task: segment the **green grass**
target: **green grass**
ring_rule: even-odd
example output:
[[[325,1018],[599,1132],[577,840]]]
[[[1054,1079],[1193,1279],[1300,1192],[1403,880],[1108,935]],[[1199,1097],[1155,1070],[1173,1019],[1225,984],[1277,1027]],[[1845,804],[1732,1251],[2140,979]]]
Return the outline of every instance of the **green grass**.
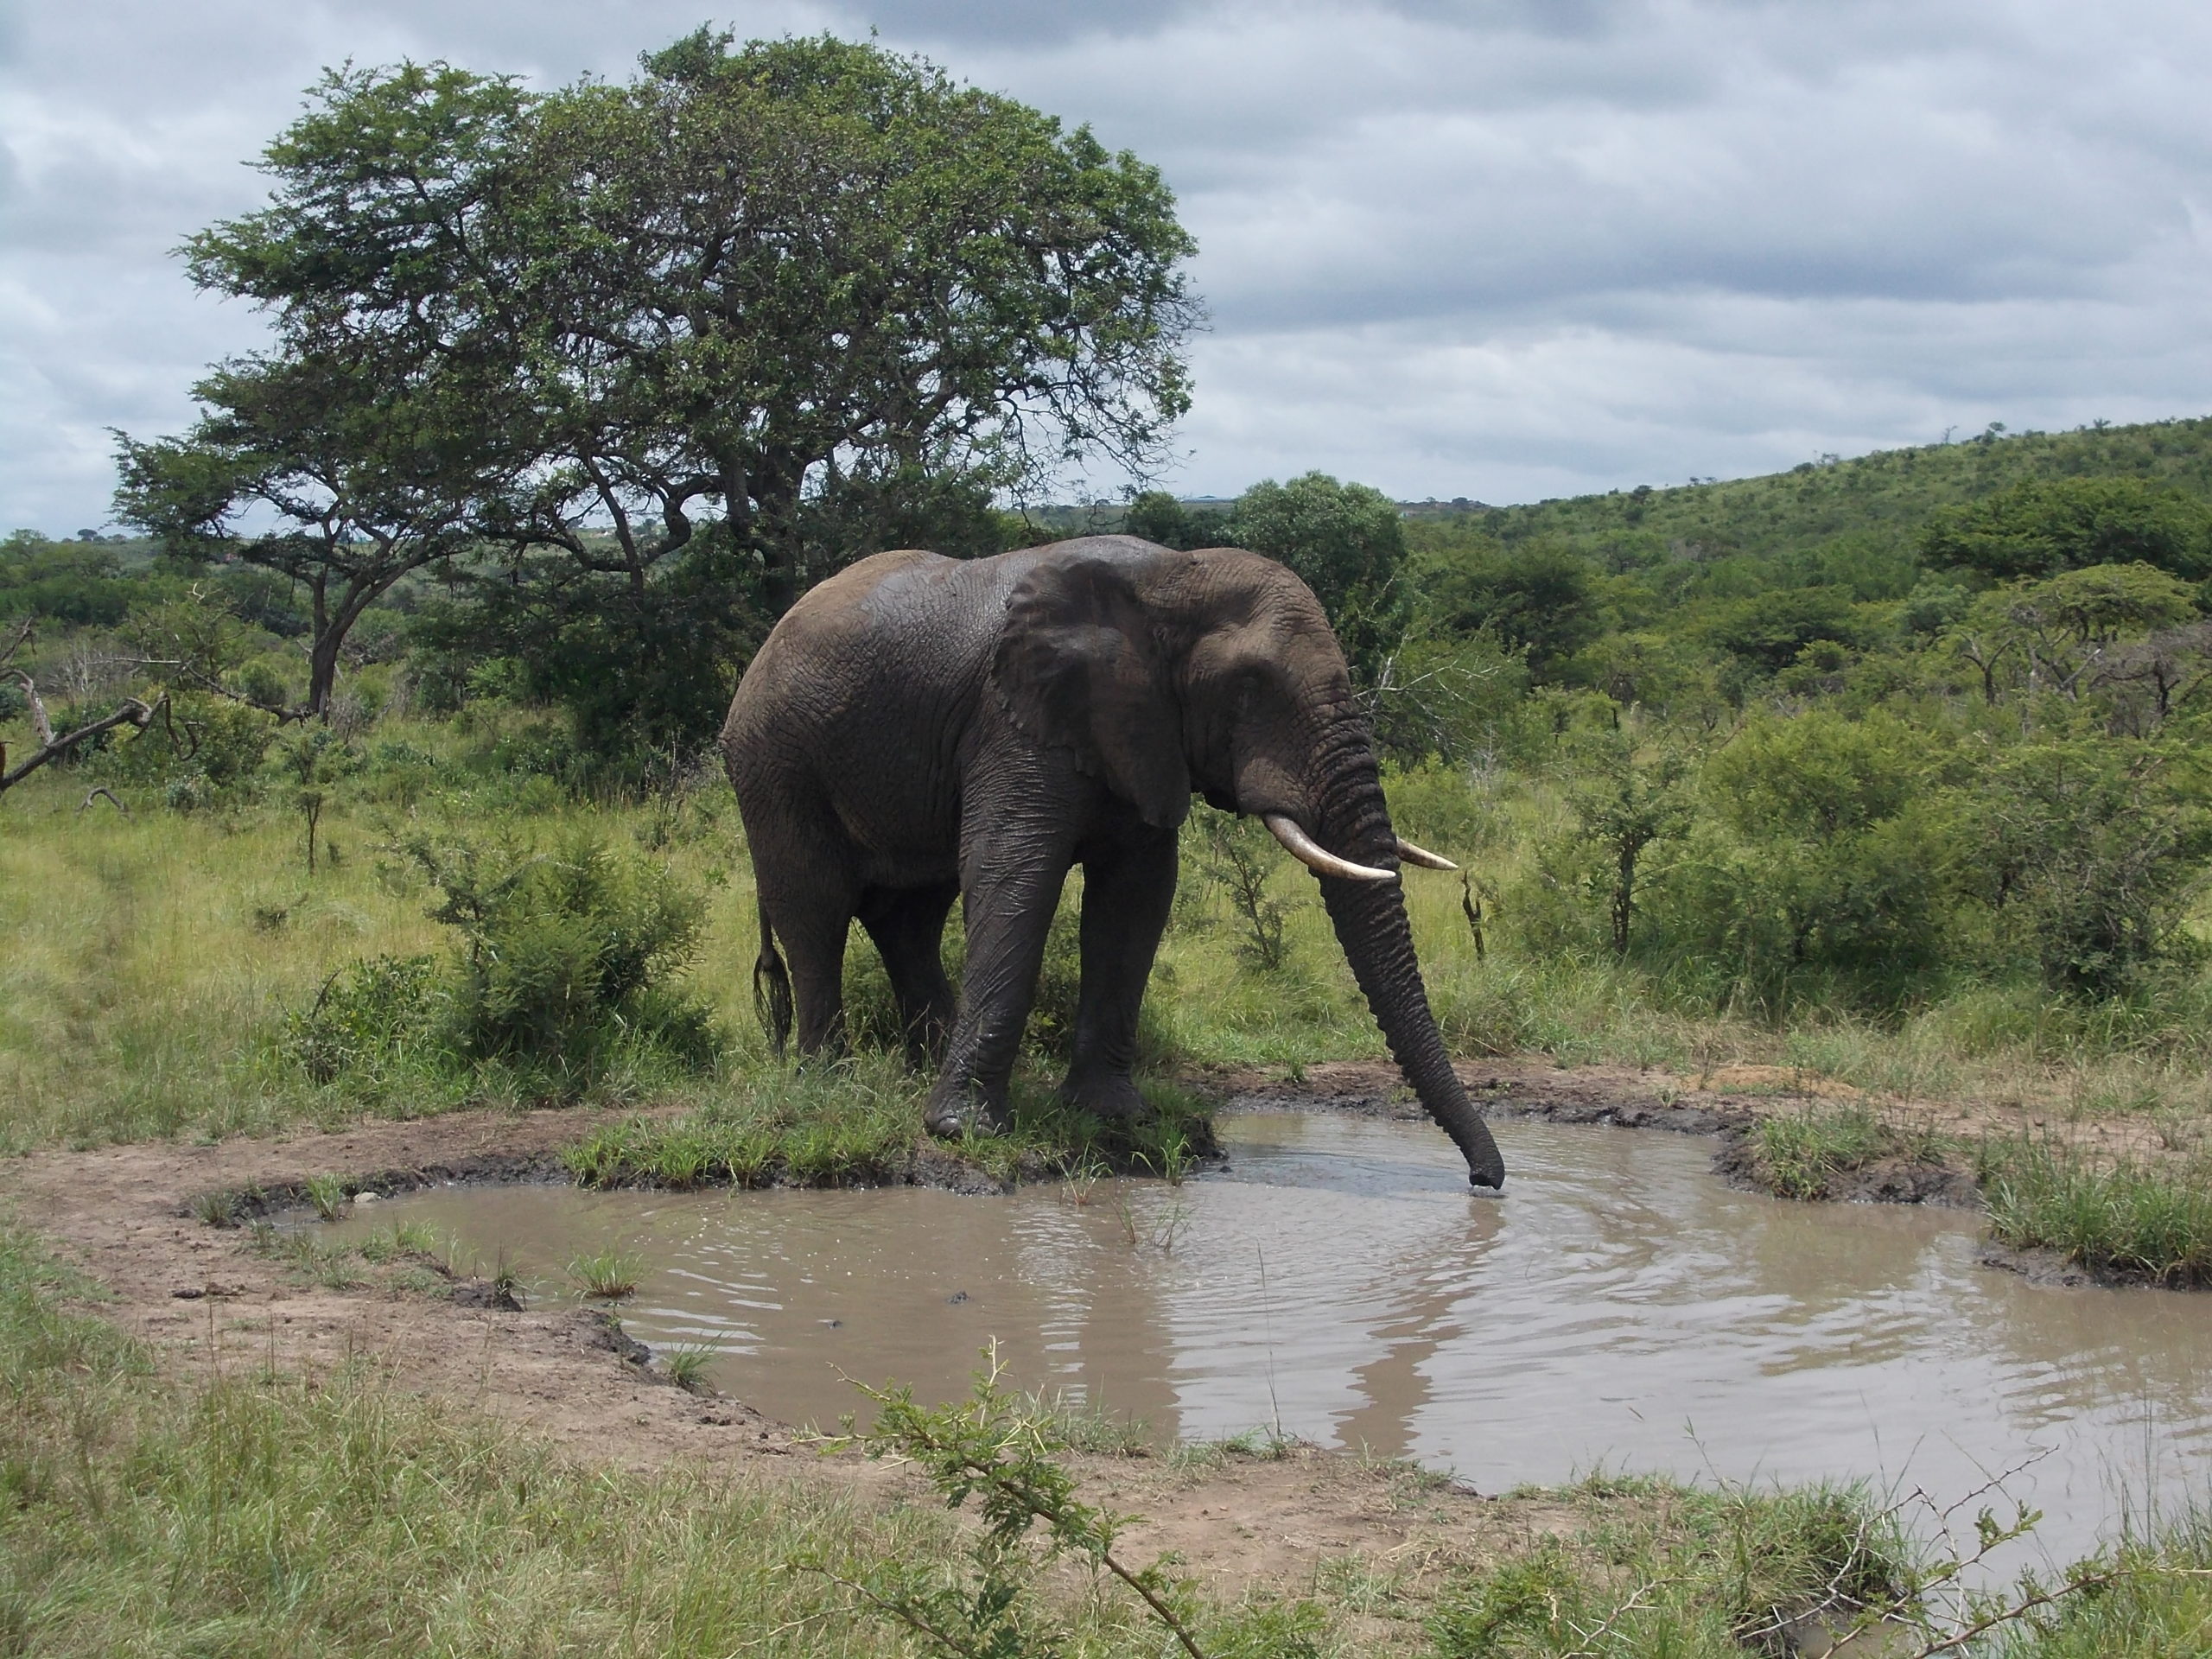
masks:
[[[694,1393],[709,1391],[708,1367],[712,1363],[716,1351],[710,1347],[686,1347],[671,1351],[667,1357],[666,1368],[669,1379],[675,1386]]]
[[[873,1184],[906,1179],[924,1159],[966,1162],[995,1179],[1037,1179],[1103,1169],[1146,1172],[1178,1181],[1212,1145],[1208,1109],[1188,1091],[1158,1079],[1143,1085],[1152,1115],[1135,1126],[1108,1125],[1061,1106],[1032,1077],[1017,1086],[1008,1131],[946,1144],[929,1137],[921,1125],[927,1084],[887,1054],[860,1054],[831,1065],[760,1070],[749,1090],[719,1096],[673,1119],[627,1118],[597,1128],[564,1154],[567,1166],[582,1185],[666,1186]]]
[[[2201,1155],[2158,1166],[2127,1160],[2105,1167],[2049,1141],[1993,1143],[1982,1153],[1982,1187],[1992,1235],[2014,1248],[2050,1249],[2093,1271],[2177,1287],[2212,1286],[2212,1161]]]
[[[643,1267],[642,1258],[633,1254],[608,1250],[582,1257],[569,1264],[569,1277],[590,1298],[611,1300],[624,1299],[635,1293]]]
[[[344,1177],[332,1173],[308,1177],[304,1185],[309,1201],[321,1219],[330,1221],[339,1218],[348,1206],[351,1198]]]
[[[1734,1659],[1745,1653],[1787,1653],[1796,1623],[1814,1617],[1838,1630],[1911,1599],[1913,1548],[1860,1489],[1820,1486],[1783,1491],[1687,1489],[1668,1482],[1599,1478],[1573,1495],[1616,1514],[1573,1544],[1548,1536],[1494,1564],[1452,1577],[1427,1621],[1438,1659],[1488,1659],[1488,1656],[1668,1656],[1669,1659]]]
[[[2073,1568],[2071,1577],[2107,1573],[2110,1580],[2088,1593],[2070,1597],[2035,1620],[2007,1625],[1983,1649],[1993,1659],[2164,1659],[2204,1652],[2212,1647],[2212,1511],[2198,1509],[2170,1521],[2148,1535],[2133,1536],[2092,1561]]]
[[[1942,1160],[1943,1144],[1930,1134],[1911,1134],[1885,1121],[1864,1104],[1856,1103],[1761,1117],[1751,1132],[1757,1168],[1764,1184],[1781,1197],[1815,1201],[1830,1197],[1838,1180],[1847,1174],[1891,1159],[1932,1164]]]
[[[851,1179],[899,1148],[912,1090],[871,1075],[820,1134],[750,1141],[742,1130],[779,1117],[807,1087],[770,1058],[753,1014],[750,969],[756,931],[750,876],[725,785],[708,780],[670,805],[580,804],[507,781],[439,772],[447,781],[400,810],[369,783],[333,802],[324,828],[346,854],[309,880],[290,817],[268,804],[178,815],[149,797],[133,818],[76,814],[68,779],[41,776],[9,794],[0,819],[0,1149],[269,1132],[378,1116],[420,1116],[470,1104],[524,1109],[540,1099],[530,1077],[489,1065],[456,1075],[432,1065],[353,1067],[319,1084],[286,1050],[287,1023],[353,963],[435,957],[454,942],[424,914],[434,896],[391,849],[414,824],[454,834],[555,839],[580,829],[645,849],[707,897],[702,949],[681,984],[710,1009],[724,1045],[709,1073],[686,1073],[648,1055],[617,1056],[575,1097],[606,1107],[687,1104],[710,1136],[668,1143],[663,1179]],[[1684,1071],[1733,1060],[1801,1065],[1875,1090],[2040,1100],[2088,1115],[2137,1112],[2212,1122],[2212,1046],[2185,1033],[2209,1028],[2190,998],[2086,1010],[2014,988],[1972,987],[1886,1021],[1805,1003],[1783,1024],[1671,1001],[1644,976],[1601,953],[1537,952],[1516,943],[1514,914],[1492,915],[1486,959],[1478,959],[1454,880],[1415,873],[1406,884],[1409,917],[1439,1021],[1453,1052],[1469,1057],[1538,1051],[1567,1062],[1619,1062]],[[1146,1056],[1156,1077],[1196,1062],[1300,1066],[1384,1053],[1307,877],[1285,860],[1269,880],[1285,910],[1286,966],[1269,974],[1250,965],[1227,898],[1191,858],[1147,1000]],[[1464,779],[1439,770],[1394,778],[1409,827],[1510,894],[1529,885],[1535,850],[1569,818],[1556,781],[1503,773],[1471,796]],[[1032,1093],[1049,1092],[1072,1001],[1078,875],[1071,880],[1033,1027]],[[870,948],[855,934],[847,977],[861,1065],[876,1063],[887,992]],[[372,739],[435,754],[485,741],[450,723],[387,721]]]

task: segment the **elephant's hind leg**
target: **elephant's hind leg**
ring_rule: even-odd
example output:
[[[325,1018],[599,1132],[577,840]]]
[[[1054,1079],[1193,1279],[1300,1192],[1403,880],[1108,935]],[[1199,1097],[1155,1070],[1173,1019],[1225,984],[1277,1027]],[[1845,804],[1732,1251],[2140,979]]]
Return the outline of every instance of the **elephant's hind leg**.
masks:
[[[842,1053],[845,1041],[842,1000],[842,975],[846,941],[853,912],[850,902],[830,894],[809,894],[804,900],[784,893],[769,905],[770,918],[788,960],[792,997],[796,1006],[798,1048],[801,1057]]]
[[[956,1014],[956,995],[942,965],[941,942],[944,924],[959,890],[957,882],[907,889],[875,888],[863,895],[858,916],[880,955],[897,1002],[909,1065],[918,1071],[932,1069],[942,1060]]]

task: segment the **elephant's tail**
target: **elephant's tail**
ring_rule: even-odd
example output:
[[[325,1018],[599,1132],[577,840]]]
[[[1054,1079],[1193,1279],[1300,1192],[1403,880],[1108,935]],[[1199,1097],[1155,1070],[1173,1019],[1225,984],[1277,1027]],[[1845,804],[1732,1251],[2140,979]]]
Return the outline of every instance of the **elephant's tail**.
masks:
[[[769,1038],[775,1057],[783,1059],[791,1027],[794,1004],[790,975],[778,949],[767,910],[764,904],[760,910],[760,949],[753,970],[753,989],[756,1016]]]

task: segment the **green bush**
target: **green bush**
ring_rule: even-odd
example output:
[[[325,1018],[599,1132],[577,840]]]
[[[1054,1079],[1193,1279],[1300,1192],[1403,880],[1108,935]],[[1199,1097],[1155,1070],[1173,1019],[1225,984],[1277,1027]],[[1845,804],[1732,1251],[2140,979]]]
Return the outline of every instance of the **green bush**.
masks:
[[[99,757],[95,770],[104,782],[162,790],[174,804],[190,806],[251,796],[260,781],[257,775],[279,732],[270,715],[234,701],[203,693],[175,692],[167,716],[114,743]]]
[[[353,963],[332,977],[310,1008],[294,1012],[286,1021],[284,1044],[290,1056],[315,1083],[329,1084],[344,1079],[356,1088],[384,1082],[396,1072],[424,1065],[435,1070],[451,1061],[453,987],[448,969],[433,956],[381,957]]]
[[[462,936],[457,957],[381,958],[353,964],[332,979],[314,1005],[288,1020],[283,1046],[312,1080],[372,1090],[407,1070],[456,1073],[486,1065],[508,1068],[524,1088],[569,1093],[597,1079],[624,1058],[691,1071],[710,1070],[722,1043],[709,1008],[677,982],[696,948],[704,914],[702,896],[676,883],[663,867],[578,834],[543,854],[512,844],[439,843],[421,836],[404,847],[442,894],[430,913]]]
[[[443,895],[430,914],[459,931],[463,939],[455,1019],[463,1046],[474,1058],[500,1060],[568,1077],[588,1077],[623,1042],[642,1043],[669,1058],[701,1069],[710,1065],[719,1042],[709,1009],[671,983],[696,951],[704,913],[702,895],[679,886],[663,866],[621,855],[588,834],[575,834],[543,855],[509,845],[442,847],[417,839],[408,849]]]
[[[1930,516],[1921,536],[1922,556],[1931,564],[1956,568],[1996,580],[2049,575],[2084,566],[2141,562],[2194,580],[2212,573],[2212,510],[2202,500],[2145,480],[2124,476],[2026,480],[1969,505],[1940,510]]]
[[[1815,710],[1794,718],[1756,720],[1706,764],[1700,782],[1699,820],[1686,831],[1654,846],[1638,901],[1644,920],[1635,938],[1638,958],[1663,972],[1678,988],[1716,1001],[1745,1001],[1772,1014],[1808,998],[1885,1010],[1921,995],[1958,961],[1955,947],[1967,935],[1955,923],[1955,829],[1931,786],[1929,744],[1892,717]]]
[[[2087,998],[2113,997],[2139,988],[2145,970],[2160,963],[2200,954],[2183,925],[2204,881],[2204,859],[2212,850],[2212,808],[2208,808],[2201,761],[2190,747],[2080,737],[2022,746],[1996,755],[1972,798],[1974,816],[1986,839],[1974,868],[1983,898],[2005,918],[2010,932],[2051,988]]]

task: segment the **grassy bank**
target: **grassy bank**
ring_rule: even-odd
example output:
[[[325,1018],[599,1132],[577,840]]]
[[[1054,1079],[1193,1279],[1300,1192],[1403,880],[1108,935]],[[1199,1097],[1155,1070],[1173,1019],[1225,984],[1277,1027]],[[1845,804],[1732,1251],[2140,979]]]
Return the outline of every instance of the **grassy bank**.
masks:
[[[2013,1248],[2050,1250],[2104,1277],[2184,1287],[2212,1286],[2212,1162],[2200,1154],[2158,1167],[2130,1159],[2103,1166],[2049,1141],[1996,1144],[1982,1150],[1982,1188],[1992,1235]]]
[[[745,1092],[725,1094],[672,1118],[632,1117],[596,1128],[566,1154],[566,1166],[581,1184],[593,1186],[823,1185],[893,1180],[957,1160],[1000,1180],[1102,1172],[1150,1173],[1176,1182],[1214,1147],[1207,1109],[1196,1096],[1165,1080],[1145,1085],[1152,1116],[1132,1125],[1108,1124],[1067,1109],[1029,1078],[1015,1095],[1006,1133],[976,1135],[950,1147],[932,1141],[923,1129],[920,1090],[900,1061],[864,1053],[824,1071],[765,1071]]]

